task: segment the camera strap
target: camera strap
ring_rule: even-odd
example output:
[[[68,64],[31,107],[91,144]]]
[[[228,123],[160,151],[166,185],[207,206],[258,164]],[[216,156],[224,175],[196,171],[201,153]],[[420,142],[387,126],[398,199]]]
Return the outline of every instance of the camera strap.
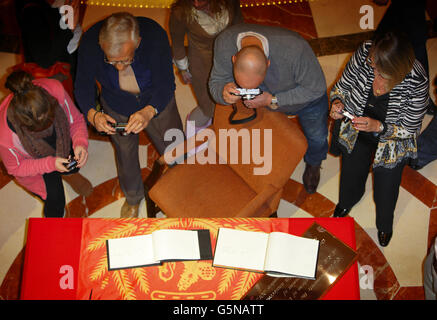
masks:
[[[234,119],[234,117],[237,112],[237,108],[235,104],[232,105],[233,109],[233,110],[229,117],[229,120],[230,124],[235,124],[233,125],[239,124],[243,124],[253,120],[257,117],[257,109],[251,109],[253,110],[253,114],[250,116],[246,118],[238,119]]]

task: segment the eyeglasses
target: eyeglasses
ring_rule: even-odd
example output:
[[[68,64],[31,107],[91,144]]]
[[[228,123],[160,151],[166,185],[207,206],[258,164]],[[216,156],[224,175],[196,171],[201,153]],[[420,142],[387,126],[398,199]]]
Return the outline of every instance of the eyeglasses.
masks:
[[[134,58],[121,61],[109,61],[105,56],[104,58],[104,62],[109,64],[113,66],[115,66],[117,64],[121,64],[127,66],[125,65],[130,65],[134,62]]]

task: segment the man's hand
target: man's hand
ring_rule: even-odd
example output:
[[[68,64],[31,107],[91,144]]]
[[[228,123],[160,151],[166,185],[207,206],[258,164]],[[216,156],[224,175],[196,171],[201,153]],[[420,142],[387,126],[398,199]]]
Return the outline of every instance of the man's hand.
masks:
[[[272,95],[268,92],[263,92],[263,93],[257,96],[253,99],[249,100],[243,100],[243,103],[246,107],[251,108],[256,108],[268,106],[271,104],[272,99]]]
[[[87,118],[90,123],[95,127],[98,132],[102,132],[111,135],[116,133],[115,129],[108,123],[111,123],[115,124],[117,121],[110,116],[104,113],[96,111],[95,109],[90,109],[87,115]]]
[[[238,95],[234,95],[234,94],[238,94],[239,92],[235,83],[231,82],[225,85],[223,89],[223,98],[225,102],[229,104],[233,104],[240,100],[242,98]]]
[[[146,128],[150,121],[155,115],[155,110],[150,104],[142,109],[136,112],[131,115],[125,129],[126,133],[130,134],[131,133],[137,134]]]

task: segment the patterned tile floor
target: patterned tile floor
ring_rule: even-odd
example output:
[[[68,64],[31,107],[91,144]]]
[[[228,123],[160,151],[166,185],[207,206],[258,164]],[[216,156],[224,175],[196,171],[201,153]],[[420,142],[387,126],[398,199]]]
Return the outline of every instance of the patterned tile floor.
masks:
[[[422,265],[431,240],[437,233],[436,187],[437,181],[437,161],[417,172],[407,167],[404,172],[399,199],[395,213],[394,235],[389,247],[381,248],[376,240],[375,217],[375,208],[372,198],[371,177],[367,180],[366,194],[350,214],[355,219],[362,300],[411,299],[423,299]],[[284,26],[299,32],[314,48],[326,77],[327,87],[332,86],[351,54],[359,43],[371,36],[373,30],[362,30],[358,27],[359,7],[370,2],[365,0],[352,1],[344,0],[315,0],[259,7],[243,7],[245,22]],[[26,232],[26,219],[30,217],[41,217],[42,206],[41,202],[19,187],[0,163],[0,199],[2,205],[0,211],[0,299],[18,299]],[[93,182],[94,192],[86,199],[79,197],[69,186],[65,184],[68,215],[78,217],[118,217],[120,208],[124,200],[118,184],[112,147],[107,138],[99,136],[90,130],[89,161],[81,172]],[[286,186],[278,211],[279,217],[326,217],[331,216],[338,198],[339,159],[329,155],[322,165],[322,174],[318,192],[311,195],[307,194],[302,185],[303,161],[299,164]],[[4,81],[7,74],[7,68],[21,61],[15,36],[11,32],[0,36],[0,98],[5,96]],[[196,104],[188,86],[182,84],[177,77],[176,99],[183,119]],[[146,136],[141,134],[140,159],[144,178],[149,174],[157,153],[149,143]],[[85,29],[108,14],[118,10],[112,7],[88,6],[83,24]],[[147,16],[154,19],[165,28],[168,15],[168,9],[128,9],[135,14]],[[431,38],[427,43],[431,78],[437,74],[437,39]],[[375,7],[375,27],[384,13],[385,7]],[[140,206],[140,216],[146,217],[144,202]],[[430,116],[425,116],[423,128],[430,122]],[[435,88],[431,87],[432,95],[435,102]],[[370,273],[364,274],[369,269]]]

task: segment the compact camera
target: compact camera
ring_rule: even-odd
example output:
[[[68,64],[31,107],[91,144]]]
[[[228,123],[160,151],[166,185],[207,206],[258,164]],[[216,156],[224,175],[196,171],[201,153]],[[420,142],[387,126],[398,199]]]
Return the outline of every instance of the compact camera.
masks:
[[[76,169],[78,163],[74,158],[70,157],[67,163],[64,163],[65,168],[69,171],[73,171],[72,170]]]
[[[127,125],[127,123],[111,123],[111,126],[115,129],[117,133],[119,133],[123,135],[126,135],[125,129]]]
[[[231,93],[238,96],[241,96],[243,100],[251,100],[262,93],[262,91],[258,88],[252,89],[238,88],[237,88],[235,89],[239,91],[239,93]]]

